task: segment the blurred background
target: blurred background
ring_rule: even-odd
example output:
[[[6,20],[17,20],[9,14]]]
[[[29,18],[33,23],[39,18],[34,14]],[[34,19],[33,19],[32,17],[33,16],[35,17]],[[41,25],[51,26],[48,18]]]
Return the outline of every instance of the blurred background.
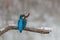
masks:
[[[7,26],[8,25],[16,25],[17,27],[17,22],[19,18],[20,14],[24,14],[24,11],[28,11],[30,14],[29,18],[28,19],[27,18],[28,22],[27,26],[29,27],[32,27],[33,26],[37,28],[40,27],[47,27],[52,28],[52,32],[48,34],[44,34],[36,33],[32,32],[24,31],[21,33],[17,30],[11,30],[7,32],[1,36],[0,35],[0,40],[60,40],[60,0],[0,0],[0,29],[1,29]]]

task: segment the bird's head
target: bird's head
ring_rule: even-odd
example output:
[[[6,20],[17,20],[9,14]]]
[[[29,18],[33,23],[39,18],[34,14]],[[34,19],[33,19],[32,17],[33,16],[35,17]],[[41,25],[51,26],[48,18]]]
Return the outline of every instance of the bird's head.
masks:
[[[24,19],[28,17],[30,14],[31,13],[25,13],[27,14],[20,15],[20,18]]]
[[[20,18],[25,19],[25,15],[23,14],[24,15],[20,15]]]

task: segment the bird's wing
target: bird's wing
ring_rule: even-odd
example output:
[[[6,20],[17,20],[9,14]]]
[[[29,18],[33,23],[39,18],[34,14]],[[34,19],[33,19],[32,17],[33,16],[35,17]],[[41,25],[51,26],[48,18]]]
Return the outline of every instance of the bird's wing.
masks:
[[[18,22],[18,28],[21,33],[22,31],[22,27],[23,23],[22,25],[22,20],[21,18]]]
[[[26,27],[27,21],[25,18],[23,21],[23,29]]]

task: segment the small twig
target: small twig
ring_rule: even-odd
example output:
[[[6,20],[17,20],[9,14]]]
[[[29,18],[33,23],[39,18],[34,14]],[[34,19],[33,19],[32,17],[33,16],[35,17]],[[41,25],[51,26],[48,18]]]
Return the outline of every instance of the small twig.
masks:
[[[32,28],[27,27],[23,30],[34,32],[45,34],[47,34],[51,31],[50,30],[46,30],[42,29]],[[0,30],[0,36],[6,32],[10,30],[17,30],[18,29],[17,26],[9,26],[5,28],[3,29],[5,30]]]

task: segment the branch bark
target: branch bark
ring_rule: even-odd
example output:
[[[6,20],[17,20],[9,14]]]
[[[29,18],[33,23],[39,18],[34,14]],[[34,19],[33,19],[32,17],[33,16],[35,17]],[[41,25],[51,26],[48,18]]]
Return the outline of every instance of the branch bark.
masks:
[[[43,34],[49,34],[50,32],[50,30],[46,30],[42,29],[32,28],[27,27],[23,30],[34,32],[35,32]],[[18,30],[17,26],[9,26],[7,27],[2,30],[0,30],[0,36],[4,34],[6,32],[10,30]]]

